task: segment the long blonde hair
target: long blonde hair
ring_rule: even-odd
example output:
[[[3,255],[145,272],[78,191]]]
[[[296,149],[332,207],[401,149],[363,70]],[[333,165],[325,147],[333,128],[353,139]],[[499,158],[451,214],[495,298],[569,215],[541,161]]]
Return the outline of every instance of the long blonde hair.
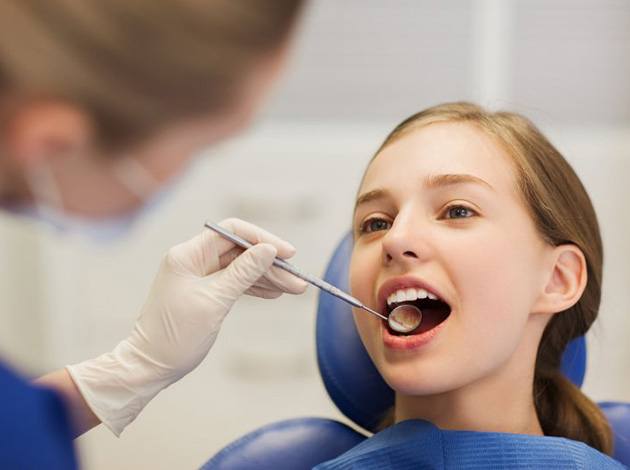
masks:
[[[553,316],[543,333],[536,360],[533,386],[535,407],[545,435],[559,436],[581,441],[607,454],[612,454],[613,439],[609,424],[599,408],[562,374],[560,367],[563,352],[570,340],[585,334],[598,315],[601,296],[603,249],[597,218],[589,197],[580,180],[566,160],[529,120],[515,113],[503,112],[489,112],[474,104],[459,102],[439,105],[425,110],[410,117],[397,126],[387,137],[376,154],[389,144],[413,130],[438,122],[469,122],[496,139],[513,159],[516,170],[519,189],[538,231],[549,245],[573,244],[582,251],[586,259],[588,280],[583,295],[574,306]]]
[[[11,94],[42,95],[69,100],[91,112],[103,142],[115,143],[136,139],[179,117],[193,117],[200,113],[217,111],[230,104],[234,93],[257,61],[280,46],[291,29],[303,0],[275,0],[271,2],[252,0],[3,0],[0,4],[0,96]]]

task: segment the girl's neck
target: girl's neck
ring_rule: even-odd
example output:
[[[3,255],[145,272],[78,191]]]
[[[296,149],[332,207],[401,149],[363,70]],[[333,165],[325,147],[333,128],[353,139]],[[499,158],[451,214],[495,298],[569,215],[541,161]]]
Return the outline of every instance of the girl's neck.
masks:
[[[396,393],[395,422],[411,419],[423,419],[429,421],[441,429],[512,433],[534,435],[544,435],[538,419],[533,399],[532,377],[525,377],[515,380],[498,374],[455,390],[433,395],[413,396]]]

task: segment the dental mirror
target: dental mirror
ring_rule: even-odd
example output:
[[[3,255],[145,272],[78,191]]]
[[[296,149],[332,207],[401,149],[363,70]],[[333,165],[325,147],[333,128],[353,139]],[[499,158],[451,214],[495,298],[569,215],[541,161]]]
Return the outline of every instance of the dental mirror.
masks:
[[[393,309],[388,318],[388,323],[391,329],[399,333],[408,333],[416,329],[422,323],[422,313],[420,309],[413,305],[409,304],[402,304]]]

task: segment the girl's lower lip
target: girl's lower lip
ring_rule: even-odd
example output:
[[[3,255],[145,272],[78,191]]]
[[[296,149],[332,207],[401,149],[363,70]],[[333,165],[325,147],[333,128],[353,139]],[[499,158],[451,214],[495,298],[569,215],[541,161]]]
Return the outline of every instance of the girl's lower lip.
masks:
[[[439,333],[448,319],[447,319],[433,328],[432,329],[421,334],[405,336],[394,335],[390,333],[384,322],[381,322],[381,330],[383,342],[387,348],[398,350],[411,350],[418,349],[427,344]]]

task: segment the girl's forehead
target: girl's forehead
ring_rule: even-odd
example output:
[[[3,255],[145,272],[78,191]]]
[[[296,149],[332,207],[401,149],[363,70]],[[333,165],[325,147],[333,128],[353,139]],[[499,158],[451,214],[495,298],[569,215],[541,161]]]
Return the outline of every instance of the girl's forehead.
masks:
[[[362,185],[362,190],[369,190],[373,187],[393,186],[415,181],[440,175],[465,174],[475,176],[484,180],[498,190],[512,190],[514,186],[514,165],[512,159],[497,141],[482,130],[471,124],[465,123],[436,123],[409,131],[385,147],[373,160],[368,167]]]

